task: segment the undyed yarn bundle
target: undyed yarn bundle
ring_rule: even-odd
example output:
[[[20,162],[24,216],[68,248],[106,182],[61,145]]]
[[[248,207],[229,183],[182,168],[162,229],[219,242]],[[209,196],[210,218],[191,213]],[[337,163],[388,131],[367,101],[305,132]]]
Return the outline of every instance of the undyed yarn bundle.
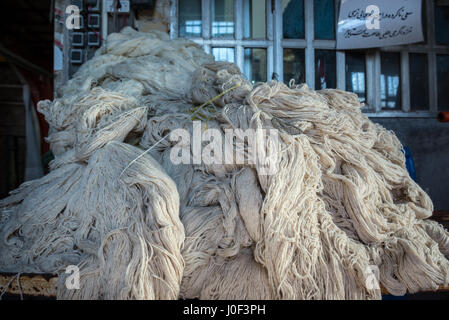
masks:
[[[438,224],[428,220],[434,210],[430,197],[408,176],[401,144],[393,133],[370,121],[360,110],[361,105],[354,94],[336,90],[313,91],[306,86],[273,82],[251,85],[233,64],[217,61],[189,40],[169,40],[167,35],[158,32],[144,33],[127,28],[110,36],[92,59],[84,64],[53,101],[41,101],[38,106],[51,127],[48,139],[55,158],[50,164],[51,172],[43,178],[25,183],[0,203],[0,271],[59,274],[58,298],[67,299],[380,299],[380,287],[373,287],[370,270],[378,268],[380,282],[390,293],[398,295],[436,288],[449,283],[449,233]],[[171,150],[178,143],[166,137],[180,127],[194,136],[193,120],[199,120],[202,130],[217,129],[222,139],[235,147],[237,142],[226,136],[226,130],[269,129],[278,131],[280,145],[277,150],[258,136],[253,143],[263,152],[277,157],[251,163],[240,162],[173,164]],[[67,289],[65,270],[71,264],[80,268],[80,290]],[[276,165],[276,173],[266,174],[267,165]],[[184,145],[190,157],[196,152],[191,145]],[[241,152],[246,156],[252,152],[245,143]],[[223,149],[224,155],[234,160],[234,155]]]

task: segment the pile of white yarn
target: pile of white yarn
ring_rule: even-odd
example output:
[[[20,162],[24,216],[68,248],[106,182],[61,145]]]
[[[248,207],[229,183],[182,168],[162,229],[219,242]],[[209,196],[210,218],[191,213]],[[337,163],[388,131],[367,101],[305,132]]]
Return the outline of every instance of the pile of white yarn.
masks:
[[[25,183],[0,202],[0,271],[15,272],[54,273],[59,275],[58,298],[69,299],[381,299],[381,291],[376,280],[391,293],[397,295],[436,288],[449,283],[449,233],[436,223],[428,220],[434,208],[429,197],[408,175],[401,144],[393,133],[370,121],[360,110],[361,105],[354,94],[337,90],[314,91],[303,85],[286,85],[273,81],[252,86],[234,64],[216,61],[197,45],[187,40],[169,40],[166,34],[156,32],[144,33],[126,27],[120,33],[110,34],[93,59],[84,64],[53,101],[41,101],[38,106],[50,125],[48,140],[55,158],[50,164],[51,172],[43,178]],[[177,143],[166,137],[180,127],[193,135],[193,120],[200,121],[203,136],[213,128],[226,140],[225,130],[275,129],[279,138],[275,174],[266,174],[266,162],[173,164],[170,152]],[[80,290],[69,290],[65,285],[66,267],[74,264],[80,268]],[[253,143],[266,154],[273,153],[272,146],[259,137]],[[241,151],[247,156],[250,152],[249,142]],[[186,145],[187,152],[195,154],[190,145]]]

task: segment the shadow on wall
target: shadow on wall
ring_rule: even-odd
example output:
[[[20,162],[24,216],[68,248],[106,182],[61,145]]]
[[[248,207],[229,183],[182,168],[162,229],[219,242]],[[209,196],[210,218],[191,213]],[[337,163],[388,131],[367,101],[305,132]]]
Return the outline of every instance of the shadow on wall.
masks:
[[[371,118],[372,121],[381,124],[386,128],[395,132],[402,144],[408,146],[413,157],[416,172],[417,182],[430,196],[434,203],[435,211],[449,211],[449,123],[439,123],[437,119],[389,118]]]

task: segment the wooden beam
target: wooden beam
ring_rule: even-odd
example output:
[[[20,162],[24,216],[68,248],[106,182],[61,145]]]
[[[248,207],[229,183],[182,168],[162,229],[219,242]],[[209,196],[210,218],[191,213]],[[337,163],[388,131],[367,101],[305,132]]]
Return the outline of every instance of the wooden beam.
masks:
[[[58,279],[56,276],[49,274],[22,274],[0,273],[0,292],[5,292],[10,295],[17,295],[37,297],[39,296],[46,297],[56,297],[57,289],[57,285]]]
[[[449,286],[445,287],[441,285],[437,291],[427,290],[421,292],[417,292],[417,293],[432,292],[442,292],[449,291]],[[381,291],[382,295],[390,295],[390,294],[382,285],[381,287]]]
[[[48,274],[21,274],[18,282],[17,278],[17,274],[7,273],[0,273],[0,292],[6,291],[8,294],[15,295],[26,295],[35,297],[38,296],[42,296],[50,298],[55,298],[57,293],[57,287],[58,279],[56,275]],[[440,287],[438,292],[449,291],[449,286],[447,287]],[[381,287],[381,291],[384,296],[389,294],[385,288]],[[429,290],[424,292],[434,292]]]

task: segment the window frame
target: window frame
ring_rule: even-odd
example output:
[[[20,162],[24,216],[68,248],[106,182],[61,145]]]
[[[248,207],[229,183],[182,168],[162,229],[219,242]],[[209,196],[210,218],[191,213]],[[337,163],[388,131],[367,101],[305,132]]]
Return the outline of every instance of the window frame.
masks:
[[[212,53],[212,48],[216,47],[231,48],[235,48],[235,64],[243,71],[244,63],[244,48],[261,48],[267,50],[267,80],[271,79],[273,72],[273,58],[274,54],[273,31],[273,16],[271,6],[272,0],[265,0],[266,4],[266,39],[244,39],[243,11],[243,1],[239,0],[234,0],[234,18],[235,28],[234,39],[228,39],[212,38],[211,28],[212,14],[212,4],[214,0],[202,0],[202,37],[189,38],[189,39],[202,46],[207,53]],[[170,38],[174,39],[178,38],[178,14],[177,9],[179,0],[175,0],[171,2],[170,15]]]
[[[365,54],[366,86],[366,115],[370,117],[399,117],[434,118],[438,112],[437,54],[449,54],[449,46],[435,44],[434,0],[424,0],[426,11],[426,21],[427,31],[425,44],[413,44],[363,50]],[[243,38],[243,0],[234,0],[235,39],[217,39],[211,37],[212,0],[202,0],[202,37],[189,38],[203,47],[207,53],[212,53],[212,47],[235,47],[235,62],[243,71],[244,57],[244,48],[265,48],[267,52],[267,81],[275,75],[279,81],[283,81],[283,48],[301,49],[305,50],[305,76],[307,85],[311,88],[315,89],[315,50],[332,50],[336,52],[336,83],[337,89],[346,90],[345,50],[336,50],[336,40],[324,40],[314,39],[314,9],[313,0],[304,0],[304,13],[305,39],[283,39],[282,20],[282,0],[266,0],[266,39],[255,40]],[[401,86],[401,110],[386,110],[381,108],[381,52],[395,52],[400,54]],[[409,53],[422,53],[427,54],[428,79],[428,110],[411,111],[410,100]],[[174,39],[178,38],[178,0],[172,0],[170,11],[170,37]],[[340,0],[334,0],[335,18],[335,30],[337,30]]]

